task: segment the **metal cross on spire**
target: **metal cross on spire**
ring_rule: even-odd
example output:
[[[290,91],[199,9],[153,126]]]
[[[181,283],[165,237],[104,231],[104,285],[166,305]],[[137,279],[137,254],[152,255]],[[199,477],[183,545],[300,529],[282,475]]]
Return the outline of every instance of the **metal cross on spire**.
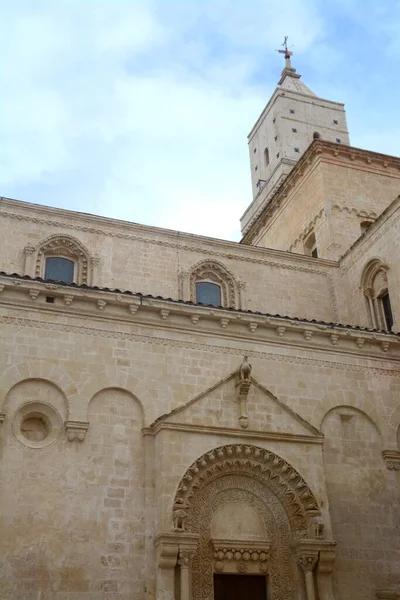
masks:
[[[285,56],[285,68],[287,68],[291,69],[290,57],[293,55],[293,52],[288,49],[288,43],[287,45],[288,37],[290,36],[284,36],[284,42],[280,45],[285,49],[278,49],[277,51]]]

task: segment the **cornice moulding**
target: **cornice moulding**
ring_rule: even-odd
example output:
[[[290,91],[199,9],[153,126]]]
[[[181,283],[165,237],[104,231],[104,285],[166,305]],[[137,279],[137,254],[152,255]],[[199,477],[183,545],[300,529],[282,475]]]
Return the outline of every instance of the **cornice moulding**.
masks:
[[[322,445],[324,440],[324,436],[319,434],[313,435],[291,434],[280,433],[238,429],[234,429],[223,427],[196,425],[160,421],[153,426],[143,428],[142,432],[144,436],[156,436],[161,430],[172,431],[176,431],[192,433],[203,435],[205,434],[218,435],[231,438],[236,437],[243,439],[252,439],[277,441],[291,443],[301,443],[318,445]]]
[[[393,358],[400,355],[400,338],[398,334],[359,329],[344,325],[315,322],[293,318],[203,306],[160,298],[151,298],[115,291],[73,288],[61,285],[53,286],[49,292],[46,282],[0,277],[0,285],[5,285],[0,297],[0,305],[48,314],[99,319],[114,322],[152,326],[157,328],[178,330],[184,333],[206,333],[233,338],[250,339],[256,341],[302,348],[334,351],[365,356],[387,353]],[[55,303],[46,303],[47,295],[55,299]]]

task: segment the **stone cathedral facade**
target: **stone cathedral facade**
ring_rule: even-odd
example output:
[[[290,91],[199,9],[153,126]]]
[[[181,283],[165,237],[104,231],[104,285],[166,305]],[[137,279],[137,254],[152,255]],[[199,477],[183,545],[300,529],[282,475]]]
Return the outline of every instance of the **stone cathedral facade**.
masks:
[[[243,240],[239,244],[6,199],[1,199],[0,309],[1,331],[0,436],[0,600],[399,600],[400,594],[400,336],[400,159],[350,146],[343,104],[318,98],[301,80],[287,57],[279,85],[248,136],[254,200],[242,217]]]

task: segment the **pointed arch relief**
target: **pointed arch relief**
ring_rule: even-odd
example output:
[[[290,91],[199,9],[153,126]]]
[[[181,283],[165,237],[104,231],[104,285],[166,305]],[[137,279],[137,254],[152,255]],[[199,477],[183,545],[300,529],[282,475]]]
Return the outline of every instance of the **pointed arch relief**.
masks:
[[[82,242],[72,236],[65,234],[53,234],[35,246],[27,245],[24,250],[25,258],[25,274],[34,277],[45,278],[46,262],[46,258],[58,258],[67,259],[73,262],[74,266],[73,271],[73,282],[79,285],[93,285],[93,267],[98,264],[98,259],[92,255]]]
[[[191,531],[194,524],[192,510],[193,506],[199,493],[214,480],[230,475],[245,477],[260,483],[270,490],[283,506],[288,517],[293,535],[300,538],[307,536],[311,519],[320,513],[320,509],[313,493],[300,474],[286,461],[271,451],[252,445],[237,444],[222,446],[206,453],[192,464],[186,472],[181,481],[175,496],[173,509],[174,525],[175,529]]]
[[[220,290],[220,299],[221,305],[225,308],[236,308],[243,309],[243,304],[242,291],[244,288],[244,283],[239,280],[235,276],[226,266],[219,262],[214,260],[203,260],[195,265],[187,272],[181,273],[181,295],[183,300],[196,303],[198,300],[196,296],[196,284],[201,283],[210,283],[219,286]]]

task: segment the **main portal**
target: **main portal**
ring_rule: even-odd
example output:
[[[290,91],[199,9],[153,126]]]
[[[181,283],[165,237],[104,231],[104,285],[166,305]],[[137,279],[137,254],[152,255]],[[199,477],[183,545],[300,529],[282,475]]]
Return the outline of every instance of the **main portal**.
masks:
[[[266,577],[262,575],[214,574],[214,600],[267,600],[267,592]]]

